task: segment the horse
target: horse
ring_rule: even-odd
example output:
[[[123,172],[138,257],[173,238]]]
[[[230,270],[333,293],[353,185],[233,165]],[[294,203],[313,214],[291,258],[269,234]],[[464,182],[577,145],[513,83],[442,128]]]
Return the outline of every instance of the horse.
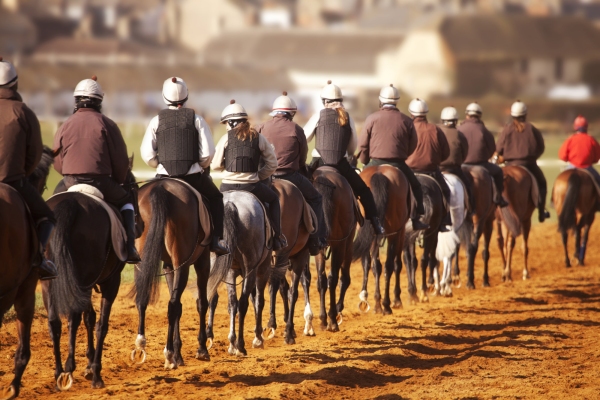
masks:
[[[572,230],[575,236],[575,252],[573,257],[578,265],[583,266],[587,247],[589,231],[594,221],[600,197],[597,192],[596,187],[589,173],[576,169],[569,169],[562,172],[557,178],[554,184],[552,194],[552,201],[557,212],[558,216],[558,229],[561,234],[565,255],[565,265],[567,268],[571,267],[567,246],[569,230]]]
[[[345,178],[334,169],[327,167],[320,167],[313,174],[313,184],[322,196],[325,226],[325,234],[329,247],[329,255],[326,256],[325,249],[321,250],[315,258],[318,280],[318,288],[320,296],[320,311],[321,329],[333,332],[339,331],[339,325],[343,319],[342,312],[344,308],[344,299],[351,280],[350,275],[350,267],[352,260],[353,240],[356,229],[357,222],[353,191]],[[330,301],[329,311],[326,315],[325,295],[329,287]],[[325,269],[325,263],[331,256],[330,274],[326,278]],[[339,299],[336,304],[336,290],[339,279],[341,281]]]
[[[228,351],[231,355],[247,355],[243,334],[245,318],[249,304],[249,298],[252,294],[256,321],[255,331],[255,337],[252,344],[254,348],[264,348],[262,317],[262,312],[264,308],[264,290],[273,273],[281,271],[271,267],[271,243],[267,240],[266,221],[267,217],[263,206],[259,200],[251,193],[244,191],[226,191],[224,195],[224,238],[232,254],[222,256],[217,258],[211,269],[208,284],[208,293],[210,312],[207,329],[207,337],[214,339],[213,329],[214,313],[218,301],[217,290],[221,282],[226,282],[228,293],[228,307],[230,319],[230,331],[228,337],[230,344]],[[242,276],[242,291],[238,300],[235,280],[238,276]],[[239,330],[236,336],[235,321],[239,311]],[[282,274],[273,278],[282,279]]]
[[[432,177],[422,174],[416,174],[417,178],[421,184],[423,191],[423,200],[425,212],[422,220],[431,227],[423,231],[414,231],[411,224],[406,224],[403,259],[407,268],[408,282],[408,290],[411,302],[414,303],[420,302],[424,303],[429,301],[427,294],[427,268],[429,265],[430,271],[429,283],[434,283],[433,272],[437,265],[436,250],[438,242],[438,234],[441,223],[445,214],[443,194],[439,185]],[[419,235],[422,242],[423,252],[421,259],[422,281],[420,296],[417,296],[416,273],[418,266],[415,243]]]
[[[399,268],[396,268],[396,264],[401,262],[401,254],[404,247],[405,233],[405,226],[409,218],[410,202],[408,180],[399,169],[390,165],[365,167],[361,173],[361,176],[374,195],[378,216],[385,225],[387,244],[387,256],[385,264],[385,293],[382,303],[379,282],[382,271],[382,265],[379,259],[379,244],[371,226],[362,226],[358,231],[353,250],[353,262],[361,258],[363,267],[363,283],[359,298],[359,311],[368,312],[370,308],[367,300],[368,294],[367,289],[369,270],[372,270],[375,281],[375,313],[392,314],[392,308],[402,308],[400,293]],[[390,281],[395,270],[399,270],[395,274],[396,279],[395,296],[393,304],[390,299]]]
[[[475,165],[462,165],[463,171],[471,177],[473,185],[472,195],[475,197],[474,201],[475,207],[465,221],[465,225],[469,227],[469,235],[465,238],[461,236],[461,244],[465,246],[467,250],[467,288],[471,290],[475,289],[474,274],[475,259],[478,251],[480,238],[484,237],[483,243],[482,258],[484,264],[483,283],[483,287],[490,287],[489,280],[488,270],[490,254],[489,253],[489,245],[493,230],[493,224],[495,217],[496,206],[493,201],[493,180],[491,175],[485,168]],[[457,256],[454,263],[453,280],[455,286],[460,287],[460,273]]]
[[[76,367],[75,358],[76,336],[82,317],[87,331],[87,352],[88,363],[84,373],[85,378],[91,381],[92,388],[104,388],[104,382],[101,376],[103,344],[108,331],[110,312],[120,286],[121,276],[125,263],[118,258],[112,246],[110,218],[101,204],[87,195],[76,192],[67,192],[49,199],[48,204],[54,212],[57,223],[49,242],[47,249],[48,258],[56,264],[59,273],[57,278],[42,285],[44,303],[48,312],[48,323],[55,359],[55,377],[57,388],[62,391],[71,389],[73,382],[73,373]],[[60,340],[62,325],[61,316],[68,317],[69,345],[69,352],[64,368],[61,361]],[[96,325],[96,315],[91,300],[93,289],[102,294],[99,319]],[[134,207],[137,207],[137,185],[133,175],[129,169],[124,186],[130,186],[135,199]],[[94,327],[96,335],[96,347],[94,347]],[[134,161],[130,158],[130,167]]]
[[[14,304],[16,316],[19,343],[14,356],[14,378],[9,386],[0,390],[0,399],[11,399],[17,397],[20,393],[22,376],[31,356],[30,345],[30,333],[35,310],[35,292],[39,276],[32,266],[39,249],[37,238],[27,207],[18,192],[6,184],[0,183],[0,241],[0,253],[2,261],[0,265],[0,275],[2,279],[0,283],[0,328],[5,314]],[[48,147],[44,147],[43,155],[35,171],[28,178],[41,195],[44,191],[49,170],[53,162],[53,153]]]
[[[308,248],[309,233],[303,220],[304,206],[303,195],[295,185],[282,179],[275,179],[272,183],[272,188],[278,193],[282,214],[287,217],[282,219],[282,232],[286,238],[289,245],[275,253],[275,267],[288,267],[288,262],[292,278],[290,286],[285,277],[278,279],[278,275],[273,275],[270,282],[270,317],[267,327],[268,334],[266,338],[272,338],[275,334],[277,327],[275,312],[277,292],[281,292],[284,305],[284,320],[286,324],[284,339],[285,344],[295,344],[296,335],[293,321],[296,303],[298,298],[298,287],[301,279],[304,287],[305,305],[304,315],[306,322],[304,334],[308,336],[314,336],[314,330],[312,326],[313,313],[310,306],[309,291],[309,282],[305,273],[309,262],[310,256]]]
[[[504,197],[508,200],[509,206],[497,210],[496,213],[498,237],[498,245],[501,251],[504,268],[502,277],[503,281],[512,281],[511,271],[512,255],[517,236],[523,235],[523,251],[524,259],[523,280],[529,279],[528,262],[528,238],[531,226],[531,216],[536,207],[533,197],[534,183],[533,179],[529,172],[523,167],[517,166],[506,166],[503,168],[504,180]],[[506,235],[506,242],[503,240]]]
[[[134,297],[139,316],[137,336],[135,342],[136,347],[131,354],[131,359],[139,364],[145,362],[146,354],[145,319],[148,304],[157,302],[160,279],[164,274],[169,290],[167,339],[164,351],[165,361],[165,369],[174,369],[185,364],[180,350],[182,345],[179,329],[179,324],[182,313],[181,297],[188,281],[190,266],[193,265],[197,275],[198,298],[197,307],[200,317],[200,323],[198,340],[199,346],[196,355],[197,359],[206,361],[210,360],[207,346],[206,327],[206,315],[208,307],[206,288],[210,267],[210,252],[207,248],[207,234],[201,225],[199,211],[200,205],[197,195],[186,183],[173,179],[155,179],[143,186],[139,192],[139,204],[141,219],[148,222],[136,243],[141,254],[142,261],[134,270],[134,285],[129,295]]]

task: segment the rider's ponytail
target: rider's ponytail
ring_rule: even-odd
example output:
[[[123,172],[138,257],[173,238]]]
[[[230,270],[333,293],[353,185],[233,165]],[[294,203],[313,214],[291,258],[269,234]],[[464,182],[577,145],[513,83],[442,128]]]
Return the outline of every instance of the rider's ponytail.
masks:
[[[236,138],[242,141],[255,139],[258,135],[258,133],[255,129],[250,126],[249,120],[245,120],[239,123],[235,128],[236,132]]]
[[[525,117],[514,117],[513,120],[513,125],[514,125],[516,130],[520,133],[524,131],[525,127]]]
[[[340,107],[336,109],[336,110],[338,114],[338,122],[340,126],[345,126],[348,122],[349,118],[348,114],[343,107]]]

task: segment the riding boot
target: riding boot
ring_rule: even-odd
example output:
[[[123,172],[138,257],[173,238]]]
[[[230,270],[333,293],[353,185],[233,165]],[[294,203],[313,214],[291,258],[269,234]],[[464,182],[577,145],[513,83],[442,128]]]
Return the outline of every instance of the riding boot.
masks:
[[[40,256],[41,262],[37,266],[38,272],[40,276],[40,280],[50,280],[56,278],[58,274],[56,267],[52,261],[46,259],[44,253],[45,253],[45,249],[51,233],[55,226],[53,222],[47,219],[38,223],[37,232],[38,239],[40,244]]]
[[[309,238],[308,244],[309,254],[313,256],[314,256],[318,255],[321,249],[320,245],[321,243],[317,235],[311,235]]]
[[[288,243],[285,237],[281,231],[281,217],[280,212],[279,201],[269,204],[269,212],[274,232],[274,235],[272,245],[272,250],[275,251],[281,250],[283,248],[287,247]]]
[[[538,207],[538,219],[540,223],[543,223],[545,220],[546,219],[550,218],[550,214],[549,211],[547,211],[543,205]]]
[[[496,192],[496,194],[494,202],[500,208],[506,207],[510,204],[504,199],[501,192]]]
[[[210,247],[210,251],[215,253],[218,257],[219,256],[230,254],[230,251],[226,243],[216,235],[213,235]]]
[[[378,217],[375,216],[370,219],[373,228],[376,235],[383,235],[385,234],[385,230],[380,221]]]
[[[126,262],[132,264],[138,264],[141,260],[140,256],[135,246],[135,215],[133,210],[127,209],[121,211],[127,236],[127,257]]]
[[[449,211],[448,210],[442,220],[438,230],[440,232],[448,232],[452,229],[452,224],[451,215]]]

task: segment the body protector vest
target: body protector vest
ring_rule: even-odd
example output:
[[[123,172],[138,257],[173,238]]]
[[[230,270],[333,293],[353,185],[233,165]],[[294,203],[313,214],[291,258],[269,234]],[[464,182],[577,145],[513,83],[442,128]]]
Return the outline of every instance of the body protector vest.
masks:
[[[225,167],[226,171],[231,172],[245,173],[258,172],[261,155],[261,151],[259,147],[259,141],[258,136],[250,140],[241,140],[236,137],[236,129],[233,129],[228,132],[228,138],[227,147],[225,150]]]
[[[158,162],[163,165],[169,175],[174,176],[185,175],[193,164],[198,163],[200,158],[200,150],[199,133],[195,126],[195,114],[194,110],[187,108],[176,109],[178,110],[170,109],[163,110],[159,112],[159,123],[156,132],[156,137],[158,152]]]
[[[324,163],[330,165],[337,165],[344,157],[351,139],[352,134],[349,122],[344,126],[340,126],[338,120],[338,112],[334,109],[325,109],[321,110],[318,124],[316,128],[316,139],[315,148],[319,153]]]

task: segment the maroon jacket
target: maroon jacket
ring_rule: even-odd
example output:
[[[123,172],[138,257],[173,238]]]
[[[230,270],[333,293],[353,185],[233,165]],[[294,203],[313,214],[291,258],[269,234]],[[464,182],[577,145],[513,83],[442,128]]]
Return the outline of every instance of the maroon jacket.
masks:
[[[363,127],[358,143],[359,151],[359,160],[366,165],[372,158],[379,159],[394,159],[405,160],[416,150],[418,139],[412,119],[400,112],[397,108],[383,107],[382,109],[368,116]]]
[[[20,95],[13,89],[0,88],[0,182],[12,182],[30,175],[35,169],[41,158],[43,148],[39,121],[33,111],[24,104]]]
[[[443,167],[453,167],[457,166],[460,167],[464,162],[469,150],[469,145],[465,137],[458,129],[449,127],[444,125],[438,125],[445,135],[449,146],[450,152],[449,156],[440,165]]]
[[[503,156],[506,161],[520,161],[525,163],[534,162],[542,155],[545,149],[544,141],[541,132],[530,123],[526,121],[523,132],[518,132],[514,123],[507,124],[497,139],[496,150],[498,154]]]
[[[117,183],[122,184],[125,180],[129,166],[129,162],[126,145],[118,127],[112,120],[100,113],[90,108],[82,108],[68,118],[55,135],[54,142],[54,151],[56,155],[54,166],[61,175],[110,175]]]
[[[469,164],[480,164],[488,161],[493,155],[496,149],[495,141],[493,136],[485,126],[483,122],[477,119],[466,119],[459,127],[460,133],[461,131],[466,138],[469,145],[469,151],[464,163]]]
[[[303,128],[298,125],[284,115],[278,113],[273,119],[262,124],[255,128],[260,133],[274,146],[274,150],[277,157],[278,166],[276,172],[278,174],[285,174],[294,172],[305,167],[306,160],[308,152],[308,147]]]
[[[414,125],[418,136],[418,142],[416,150],[412,154],[406,161],[407,165],[412,169],[418,172],[432,172],[438,170],[441,163],[450,155],[450,151],[447,139],[443,132],[435,125],[429,122],[424,118],[417,117],[414,121]]]

